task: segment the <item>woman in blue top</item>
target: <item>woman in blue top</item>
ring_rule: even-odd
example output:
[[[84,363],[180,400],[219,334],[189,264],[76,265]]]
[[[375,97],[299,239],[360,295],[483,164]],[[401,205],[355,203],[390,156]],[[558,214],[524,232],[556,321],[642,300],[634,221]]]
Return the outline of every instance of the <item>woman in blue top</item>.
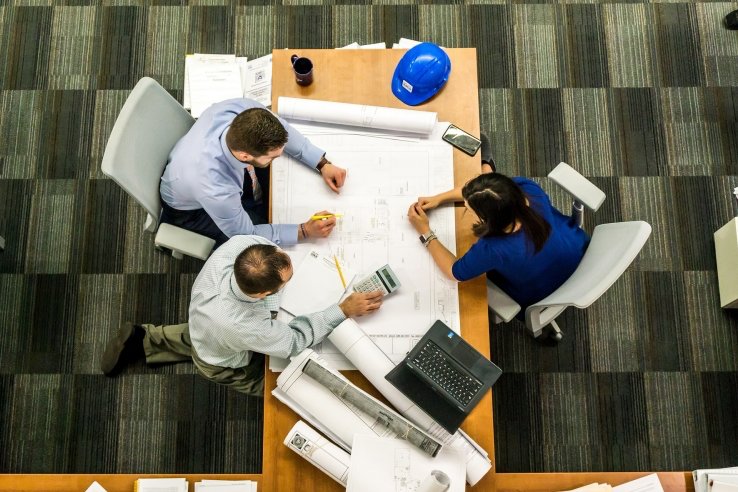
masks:
[[[487,172],[471,180],[465,185],[431,197],[422,197],[409,208],[408,217],[438,266],[449,278],[459,281],[469,280],[484,273],[522,307],[521,318],[527,306],[542,300],[566,281],[579,264],[589,243],[589,236],[572,221],[552,206],[549,198],[539,185],[529,179],[521,177],[510,178],[495,172]],[[476,215],[477,221],[472,230],[479,240],[459,259],[437,240],[430,227],[426,212],[444,203],[464,201],[468,211]]]

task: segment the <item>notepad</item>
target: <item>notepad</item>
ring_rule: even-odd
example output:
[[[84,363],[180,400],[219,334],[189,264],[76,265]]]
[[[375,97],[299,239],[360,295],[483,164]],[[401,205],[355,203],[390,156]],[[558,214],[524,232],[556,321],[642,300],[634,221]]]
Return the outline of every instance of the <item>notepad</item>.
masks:
[[[305,257],[295,270],[292,278],[286,285],[281,302],[280,308],[295,316],[307,314],[321,311],[338,302],[345,291],[333,256],[327,256],[313,249]],[[347,271],[346,266],[338,259],[346,281],[350,284],[353,274]]]

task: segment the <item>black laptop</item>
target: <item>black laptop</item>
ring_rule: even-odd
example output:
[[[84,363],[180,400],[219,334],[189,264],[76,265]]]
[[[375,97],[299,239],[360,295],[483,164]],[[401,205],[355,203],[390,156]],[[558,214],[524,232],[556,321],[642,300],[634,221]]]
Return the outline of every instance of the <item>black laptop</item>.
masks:
[[[455,433],[463,421],[499,377],[502,373],[501,369],[481,354],[441,321],[436,321],[422,338],[408,354],[409,355],[384,377],[421,408],[449,433]]]

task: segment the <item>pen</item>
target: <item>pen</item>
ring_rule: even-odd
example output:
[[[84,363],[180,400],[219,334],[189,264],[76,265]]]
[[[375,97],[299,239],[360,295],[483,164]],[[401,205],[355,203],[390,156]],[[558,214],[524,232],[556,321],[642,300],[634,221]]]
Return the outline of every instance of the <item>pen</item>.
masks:
[[[326,219],[334,217],[338,218],[343,217],[343,214],[339,213],[334,214],[316,215],[311,216],[311,220],[319,220]]]
[[[345,291],[346,288],[346,282],[339,263],[336,256],[334,254],[334,261],[337,268],[338,273],[340,277],[341,282]]]

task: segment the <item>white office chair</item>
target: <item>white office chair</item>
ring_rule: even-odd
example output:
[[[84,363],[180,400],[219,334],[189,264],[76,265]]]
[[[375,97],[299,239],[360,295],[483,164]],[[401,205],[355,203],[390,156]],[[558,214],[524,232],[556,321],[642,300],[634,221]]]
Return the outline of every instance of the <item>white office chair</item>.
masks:
[[[535,338],[541,336],[545,328],[550,325],[552,338],[561,341],[562,333],[555,320],[569,305],[582,309],[587,307],[600,297],[624,272],[640,251],[651,233],[651,226],[643,221],[602,224],[595,228],[588,248],[580,264],[568,280],[549,296],[526,309],[526,327]],[[575,197],[571,218],[581,227],[583,206],[596,211],[605,199],[604,193],[565,163],[561,163],[548,175]],[[521,307],[498,287],[488,280],[487,284],[489,305],[498,320],[508,322],[520,311]]]
[[[102,171],[119,185],[147,211],[148,216],[144,225],[144,230],[155,234],[154,242],[157,248],[170,249],[173,257],[179,259],[186,255],[206,260],[216,241],[199,234],[168,224],[159,224],[161,209],[159,185],[169,153],[179,139],[188,132],[194,122],[190,114],[153,79],[144,77],[137,83],[125,103],[116,121],[106,147],[102,162]]]

